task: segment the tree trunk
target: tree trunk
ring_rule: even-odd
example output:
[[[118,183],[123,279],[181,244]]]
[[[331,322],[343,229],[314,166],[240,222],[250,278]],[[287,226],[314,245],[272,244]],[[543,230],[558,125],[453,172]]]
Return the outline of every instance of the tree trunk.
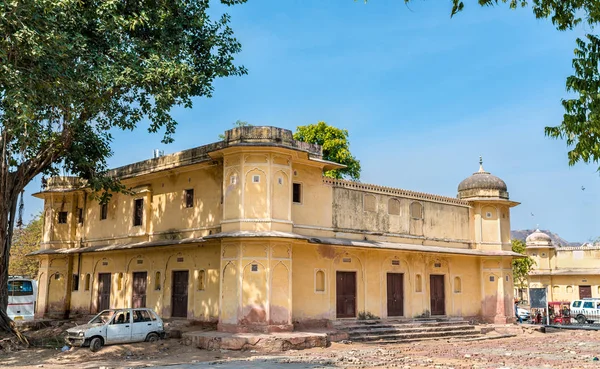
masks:
[[[21,342],[27,344],[27,339],[18,332],[14,323],[7,315],[8,295],[8,275],[10,251],[12,241],[13,227],[15,220],[17,208],[17,200],[19,194],[26,184],[21,171],[12,172],[10,169],[7,144],[9,137],[5,129],[0,140],[0,213],[0,330],[14,334]]]
[[[27,343],[26,338],[19,333],[14,323],[7,315],[8,293],[8,274],[10,250],[12,241],[13,227],[16,215],[18,196],[13,192],[12,196],[5,197],[6,191],[0,191],[0,282],[0,331],[8,332],[17,336],[22,343]],[[9,181],[3,181],[5,185]]]

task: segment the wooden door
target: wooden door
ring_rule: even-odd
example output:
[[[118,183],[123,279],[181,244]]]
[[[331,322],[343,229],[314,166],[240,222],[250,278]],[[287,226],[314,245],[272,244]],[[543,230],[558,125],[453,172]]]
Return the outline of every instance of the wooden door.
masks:
[[[132,308],[139,308],[146,307],[146,300],[147,278],[147,272],[133,272],[133,285]]]
[[[589,286],[579,286],[579,297],[580,299],[587,298],[591,298],[592,296],[591,286],[587,285]]]
[[[430,297],[431,315],[445,315],[445,296],[444,275],[430,275]]]
[[[403,274],[399,273],[387,273],[387,316],[403,316]]]
[[[172,294],[172,298],[171,302],[172,308],[172,317],[187,317],[188,303],[188,279],[189,275],[188,271],[173,271]]]
[[[352,318],[356,317],[356,272],[339,272],[338,270],[336,277],[336,314],[337,318]]]
[[[97,311],[99,312],[110,308],[110,302],[111,280],[111,273],[98,273],[98,292]]]

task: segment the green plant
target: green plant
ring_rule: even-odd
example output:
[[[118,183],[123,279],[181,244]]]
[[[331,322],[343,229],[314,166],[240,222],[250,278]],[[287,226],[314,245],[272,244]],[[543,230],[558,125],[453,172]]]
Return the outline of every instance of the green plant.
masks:
[[[380,317],[370,312],[366,311],[363,311],[358,313],[358,320],[375,320],[380,319]]]

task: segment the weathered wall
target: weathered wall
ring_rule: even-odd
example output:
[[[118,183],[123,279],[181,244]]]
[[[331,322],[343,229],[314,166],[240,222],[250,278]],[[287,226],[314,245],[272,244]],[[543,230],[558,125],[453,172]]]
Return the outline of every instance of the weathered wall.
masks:
[[[218,320],[219,294],[219,245],[200,244],[196,246],[130,250],[126,252],[112,252],[108,254],[82,254],[80,263],[74,255],[72,275],[79,277],[79,285],[77,290],[70,292],[70,309],[73,314],[89,314],[97,312],[98,286],[98,273],[111,273],[110,308],[132,307],[133,284],[132,284],[133,272],[147,272],[146,307],[152,308],[163,317],[171,317],[172,272],[176,270],[189,270],[187,318],[205,321],[214,321]],[[72,276],[62,272],[59,281],[51,277],[49,282],[44,278],[40,278],[39,293],[40,298],[39,303],[40,312],[46,310],[50,312],[60,310],[64,305],[58,305],[68,289],[72,288]],[[43,263],[40,275],[53,275],[65,270],[67,257],[52,263],[49,268]],[[201,271],[204,271],[202,280],[200,279]]]
[[[365,191],[333,187],[333,227],[338,229],[375,232],[390,233],[430,238],[468,241],[470,237],[469,218],[469,207],[447,203],[437,202]]]
[[[238,240],[223,240],[221,252],[221,267],[223,278],[223,283],[221,291],[221,311],[219,323],[220,329],[227,331],[268,331],[291,330],[291,289],[291,252],[292,248],[290,240]]]
[[[280,152],[282,150],[268,149],[261,150],[254,148],[245,148],[242,153],[236,152],[224,154],[224,175],[223,182],[224,206],[223,231],[256,230],[262,231],[272,230],[291,231],[291,193],[292,189],[291,174],[292,157],[288,154]]]
[[[301,203],[292,203],[292,218],[296,232],[306,234],[310,234],[312,230],[298,227],[307,226],[314,228],[330,228],[332,225],[332,188],[323,184],[322,170],[317,167],[294,163],[293,167],[292,182],[301,184],[302,194]]]
[[[476,316],[480,314],[482,297],[479,259],[474,257],[446,256],[438,256],[427,254],[360,249],[324,245],[298,244],[293,248],[293,319],[295,323],[308,323],[336,319],[336,271],[356,271],[357,287],[357,312],[366,311],[382,317],[387,317],[387,273],[404,273],[404,317],[414,317],[430,311],[429,278],[431,274],[444,275],[446,314],[452,316]],[[320,292],[317,288],[317,275],[320,271],[325,273],[325,290]]]
[[[81,193],[68,193],[64,195],[46,193],[44,239],[45,247],[59,248],[72,247],[81,239],[89,244],[111,242],[143,241],[174,237],[178,238],[197,237],[208,234],[220,226],[221,212],[222,168],[218,165],[203,164],[185,170],[138,177],[124,181],[125,185],[133,189],[134,195],[114,194],[107,206],[107,219],[101,219],[101,205],[88,195],[85,199]],[[144,199],[142,226],[133,226],[134,203],[136,199]],[[189,189],[194,189],[194,200],[193,207],[187,208],[185,202],[185,192]],[[61,211],[68,211],[67,224],[59,224],[57,214]],[[78,222],[78,208],[83,209],[83,225]]]

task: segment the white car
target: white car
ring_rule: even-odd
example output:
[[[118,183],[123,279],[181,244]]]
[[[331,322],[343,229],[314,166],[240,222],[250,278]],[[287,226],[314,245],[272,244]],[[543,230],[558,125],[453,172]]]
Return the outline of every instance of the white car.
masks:
[[[525,321],[530,319],[530,313],[527,309],[519,307],[517,307],[517,314],[522,320],[526,320]]]
[[[91,351],[96,352],[105,344],[125,343],[146,341],[153,342],[165,337],[164,325],[162,320],[152,309],[144,308],[127,308],[125,309],[113,309],[105,310],[98,314],[86,324],[68,329],[65,339],[69,345],[82,347],[89,346]]]

